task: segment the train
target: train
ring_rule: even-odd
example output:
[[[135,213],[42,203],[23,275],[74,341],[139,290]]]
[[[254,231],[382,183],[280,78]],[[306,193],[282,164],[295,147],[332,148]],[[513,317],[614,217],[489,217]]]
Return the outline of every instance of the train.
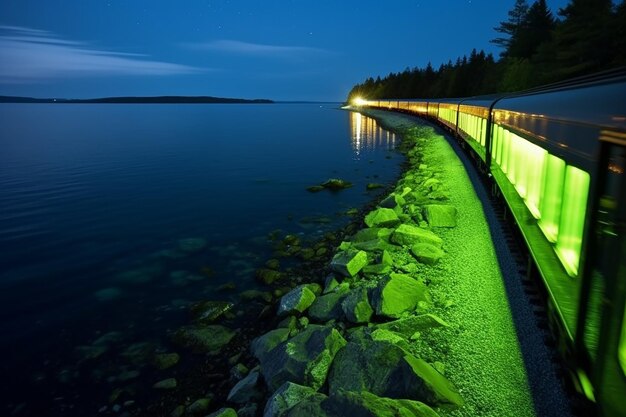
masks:
[[[447,130],[470,156],[488,184],[494,197],[501,200],[527,251],[529,264],[528,273],[538,281],[544,295],[549,326],[570,381],[597,415],[626,417],[626,67],[514,93],[451,99],[374,99],[358,98],[352,101],[352,106],[403,112],[435,122]]]

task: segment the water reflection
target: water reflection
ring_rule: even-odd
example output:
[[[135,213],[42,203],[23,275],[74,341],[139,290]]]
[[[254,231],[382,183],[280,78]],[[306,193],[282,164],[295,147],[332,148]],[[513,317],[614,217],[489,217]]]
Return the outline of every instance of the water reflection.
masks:
[[[350,122],[352,146],[356,156],[359,157],[363,151],[379,148],[394,149],[396,145],[396,134],[382,129],[375,120],[356,112],[350,112]]]

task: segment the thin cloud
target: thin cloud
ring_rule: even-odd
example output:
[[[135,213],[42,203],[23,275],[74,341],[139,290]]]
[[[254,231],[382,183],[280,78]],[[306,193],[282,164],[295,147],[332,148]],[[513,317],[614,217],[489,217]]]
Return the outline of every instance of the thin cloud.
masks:
[[[49,32],[41,30],[14,26],[0,26],[0,83],[19,83],[34,82],[49,79],[84,76],[147,75],[161,76],[168,75],[200,73],[204,70],[194,67],[172,63],[139,59],[142,55],[122,53],[91,49],[84,43],[60,39]]]
[[[266,56],[283,57],[309,55],[330,54],[331,52],[325,49],[302,46],[292,46],[274,45],[254,43],[231,40],[216,40],[211,42],[191,44],[187,44],[188,47],[193,49],[222,52],[235,54],[248,55]]]

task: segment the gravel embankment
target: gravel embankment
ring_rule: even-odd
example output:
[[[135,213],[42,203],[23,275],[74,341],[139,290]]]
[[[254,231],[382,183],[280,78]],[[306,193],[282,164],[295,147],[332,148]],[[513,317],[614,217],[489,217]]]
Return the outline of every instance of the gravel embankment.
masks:
[[[553,365],[549,359],[552,354],[543,342],[543,333],[538,327],[522,286],[520,277],[495,214],[488,201],[487,194],[467,158],[441,135],[434,135],[425,147],[423,163],[436,170],[441,181],[448,188],[451,204],[458,208],[458,227],[441,231],[448,259],[430,272],[433,289],[447,300],[448,307],[440,315],[453,326],[452,331],[441,334],[439,350],[445,355],[446,375],[458,388],[466,403],[464,407],[453,411],[437,410],[443,416],[570,416],[569,404]],[[381,111],[367,111],[368,115],[380,120],[386,127],[399,131],[412,125],[425,123],[418,118]]]

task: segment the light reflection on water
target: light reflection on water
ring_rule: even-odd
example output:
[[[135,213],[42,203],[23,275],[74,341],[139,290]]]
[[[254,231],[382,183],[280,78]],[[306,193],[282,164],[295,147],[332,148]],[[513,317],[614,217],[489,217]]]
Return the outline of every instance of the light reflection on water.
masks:
[[[385,149],[390,150],[395,149],[396,143],[396,137],[395,133],[383,130],[377,123],[375,119],[363,115],[357,112],[350,112],[350,121],[352,148],[358,160],[364,150],[381,149]]]

